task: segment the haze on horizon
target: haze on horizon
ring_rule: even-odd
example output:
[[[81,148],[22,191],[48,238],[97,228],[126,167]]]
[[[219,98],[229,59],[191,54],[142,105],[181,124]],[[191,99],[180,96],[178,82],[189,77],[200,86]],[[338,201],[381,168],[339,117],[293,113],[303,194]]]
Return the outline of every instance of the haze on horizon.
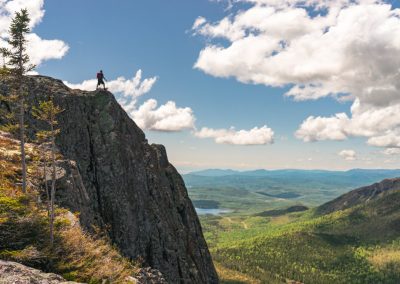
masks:
[[[0,3],[1,38],[0,44],[4,46],[9,22],[14,12],[26,6],[32,18],[29,52],[38,73],[61,79],[70,87],[91,90],[95,88],[95,73],[102,68],[108,81],[107,85],[127,112],[146,133],[149,141],[166,145],[171,162],[183,172],[206,168],[255,169],[316,169],[343,170],[355,168],[400,168],[400,10],[398,1],[380,1],[364,0],[354,1],[238,0],[164,1],[160,0],[111,2],[90,0],[86,1],[7,0]]]

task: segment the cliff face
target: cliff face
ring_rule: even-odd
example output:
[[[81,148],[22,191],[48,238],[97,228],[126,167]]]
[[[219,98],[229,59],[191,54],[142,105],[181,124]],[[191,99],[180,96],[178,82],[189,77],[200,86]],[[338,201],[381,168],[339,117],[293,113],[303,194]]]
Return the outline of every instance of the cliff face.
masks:
[[[78,90],[71,90],[60,81],[46,77],[34,76],[27,79],[30,91],[28,100],[34,103],[51,94],[57,104],[65,110],[58,117],[61,132],[57,139],[57,145],[64,157],[70,161],[64,167],[68,173],[68,179],[59,183],[58,195],[63,205],[80,212],[81,223],[90,231],[95,225],[107,230],[111,238],[124,254],[134,259],[142,259],[144,264],[160,270],[170,283],[217,283],[218,279],[194,208],[188,196],[183,180],[174,167],[170,164],[164,147],[160,145],[149,145],[144,134],[128,116],[116,101],[112,94],[106,91],[87,92]],[[27,113],[27,123],[34,127],[41,126]],[[0,88],[7,93],[7,85],[3,82]]]

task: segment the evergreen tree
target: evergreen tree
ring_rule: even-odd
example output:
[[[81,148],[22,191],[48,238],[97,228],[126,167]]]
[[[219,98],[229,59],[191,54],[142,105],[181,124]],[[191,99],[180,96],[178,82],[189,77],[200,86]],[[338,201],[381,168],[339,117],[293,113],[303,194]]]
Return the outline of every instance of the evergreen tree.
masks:
[[[64,110],[54,104],[52,97],[48,101],[44,101],[40,103],[38,107],[33,107],[33,115],[36,119],[41,120],[47,123],[49,130],[41,131],[40,135],[49,139],[51,144],[51,180],[52,178],[50,197],[50,243],[53,247],[54,239],[54,220],[55,216],[54,211],[56,177],[56,152],[55,139],[60,130],[56,128],[58,124],[56,116]]]
[[[19,130],[21,154],[22,178],[22,191],[26,193],[26,172],[27,172],[25,152],[25,127],[24,122],[25,104],[24,75],[28,72],[34,69],[34,66],[30,64],[29,57],[27,54],[26,49],[27,41],[26,36],[30,31],[29,25],[30,19],[26,9],[22,9],[20,12],[16,12],[11,24],[9,31],[9,38],[8,42],[11,48],[7,53],[9,59],[8,63],[10,67],[11,75],[13,79],[13,83],[18,100],[19,106]]]

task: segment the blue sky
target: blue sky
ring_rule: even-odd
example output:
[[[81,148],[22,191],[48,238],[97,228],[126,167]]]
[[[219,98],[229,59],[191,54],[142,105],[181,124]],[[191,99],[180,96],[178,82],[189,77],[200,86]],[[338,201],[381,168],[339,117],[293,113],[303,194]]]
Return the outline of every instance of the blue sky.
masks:
[[[317,100],[296,101],[296,96],[289,97],[284,95],[296,84],[305,83],[303,78],[286,79],[291,73],[272,80],[284,80],[281,87],[273,87],[275,81],[259,82],[256,75],[243,80],[236,66],[243,66],[241,61],[230,70],[225,67],[206,65],[210,62],[205,56],[203,67],[193,68],[200,59],[199,53],[209,45],[221,46],[227,50],[232,43],[239,43],[243,38],[225,38],[217,35],[216,29],[220,21],[226,17],[230,19],[232,28],[238,20],[236,16],[255,7],[261,11],[268,5],[261,0],[250,3],[244,1],[230,8],[227,1],[148,0],[144,1],[121,0],[117,1],[88,0],[44,1],[45,14],[41,22],[34,27],[33,32],[46,39],[60,39],[69,46],[68,52],[59,60],[48,60],[39,65],[38,72],[76,84],[94,78],[97,71],[103,69],[108,80],[113,80],[120,76],[131,79],[140,68],[144,78],[158,77],[148,92],[135,98],[136,108],[150,99],[154,99],[161,105],[173,100],[178,108],[190,108],[195,119],[194,128],[172,132],[144,130],[150,142],[165,144],[170,160],[182,172],[202,168],[224,168],[247,169],[261,168],[274,169],[280,168],[331,169],[366,168],[398,168],[400,160],[396,154],[386,155],[382,153],[388,149],[397,149],[397,145],[367,143],[372,135],[361,135],[356,131],[346,129],[346,140],[326,134],[323,138],[309,132],[295,138],[295,133],[309,116],[327,118],[339,113],[346,113],[352,123],[357,119],[351,109],[354,100],[340,101],[329,95],[324,95]],[[237,145],[216,143],[212,136],[198,138],[192,133],[205,127],[216,130],[224,129],[247,130],[265,125],[274,131],[274,142],[268,141],[261,145]],[[198,17],[204,17],[205,21],[197,30],[191,28]],[[342,90],[344,85],[331,87],[329,81],[321,81],[323,85],[333,88],[330,92]],[[391,129],[381,129],[373,135],[379,138]],[[252,52],[251,48],[242,50],[246,56]],[[227,58],[229,64],[238,60]],[[304,131],[313,131],[309,125]],[[226,72],[227,76],[221,76],[219,72]],[[205,26],[216,28],[211,31]],[[250,66],[253,71],[257,66]],[[339,155],[344,150],[348,151]]]

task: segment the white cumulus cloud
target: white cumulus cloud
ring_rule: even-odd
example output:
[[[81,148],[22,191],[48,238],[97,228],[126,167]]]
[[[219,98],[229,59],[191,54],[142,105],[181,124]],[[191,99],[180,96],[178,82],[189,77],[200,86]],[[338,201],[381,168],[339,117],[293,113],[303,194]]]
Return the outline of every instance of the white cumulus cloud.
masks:
[[[201,51],[195,67],[211,75],[221,77],[236,77],[240,82],[263,84],[270,86],[283,86],[289,84],[295,85],[287,94],[299,100],[314,99],[324,96],[350,94],[375,104],[389,103],[375,100],[374,93],[385,93],[385,97],[397,96],[396,91],[400,88],[397,83],[400,60],[397,55],[400,49],[400,27],[399,10],[392,10],[390,5],[374,1],[297,1],[293,0],[281,1],[257,1],[241,0],[237,2],[254,2],[253,6],[226,17],[214,23],[204,22],[204,18],[198,18],[194,27],[194,32],[215,40]],[[225,39],[229,44],[221,44],[219,39]]]
[[[372,137],[368,139],[368,144],[374,146],[380,147],[395,148],[400,148],[400,135],[398,131],[396,131],[388,130],[387,132],[381,135]]]
[[[236,131],[233,127],[229,129],[215,129],[204,127],[200,130],[194,132],[194,135],[199,138],[214,138],[215,142],[219,144],[244,145],[259,145],[272,144],[274,140],[274,133],[272,129],[265,125],[259,128],[255,127],[249,130],[242,130]]]
[[[344,113],[340,113],[330,117],[308,117],[300,126],[296,133],[296,137],[305,141],[305,142],[325,140],[344,140],[350,137],[364,137],[368,138],[367,143],[372,146],[383,147],[400,147],[400,104],[395,103],[389,106],[381,107],[374,106],[361,103],[361,100],[357,98],[354,102],[351,109],[351,118]]]
[[[353,161],[357,159],[357,156],[355,151],[353,150],[343,150],[339,152],[338,155],[345,159],[347,161]]]
[[[30,24],[30,28],[33,29],[41,22],[45,12],[44,7],[44,0],[0,0],[0,46],[8,47],[7,40],[8,36],[8,31],[11,21],[14,16],[15,12],[25,8],[27,9],[31,20]],[[27,36],[28,44],[27,52],[30,58],[32,64],[39,65],[47,60],[54,59],[59,59],[65,56],[69,49],[69,46],[61,40],[54,39],[52,40],[43,39],[35,33],[31,33]]]
[[[305,120],[295,134],[297,138],[302,139],[306,142],[311,142],[325,140],[344,140],[348,137],[346,133],[343,129],[347,122],[348,123],[349,119],[345,113],[340,113],[335,116],[331,117],[315,117],[311,116]]]
[[[200,53],[194,67],[216,77],[233,77],[244,83],[262,84],[275,87],[292,86],[286,95],[297,100],[312,100],[329,96],[342,100],[354,100],[350,114],[340,113],[328,117],[312,116],[305,119],[296,133],[296,137],[305,141],[334,140],[344,140],[352,136],[366,137],[370,145],[382,147],[400,147],[400,55],[400,9],[394,9],[388,2],[371,0],[326,0],[322,1],[310,0],[238,0],[234,3],[248,3],[249,7],[240,9],[215,22],[211,22],[199,17],[193,27],[194,34],[206,36],[208,43]]]
[[[43,6],[44,6],[44,0],[0,0],[0,35],[3,36],[7,35],[9,27],[11,23],[12,18],[16,12],[18,12],[22,9],[27,9],[29,13],[31,21],[30,22],[30,28],[33,28],[42,21],[45,13]]]
[[[42,62],[53,59],[59,59],[63,58],[68,51],[69,47],[66,43],[61,40],[48,40],[40,38],[37,34],[32,33],[27,36],[28,41],[28,45],[27,50],[31,63],[39,66]]]
[[[194,117],[192,109],[188,107],[182,108],[177,107],[175,102],[170,101],[163,105],[157,108],[157,101],[153,99],[149,99],[141,105],[138,109],[131,112],[132,117],[139,127],[150,130],[171,132],[172,131],[180,131],[186,129],[190,129],[194,128],[195,117]]]

